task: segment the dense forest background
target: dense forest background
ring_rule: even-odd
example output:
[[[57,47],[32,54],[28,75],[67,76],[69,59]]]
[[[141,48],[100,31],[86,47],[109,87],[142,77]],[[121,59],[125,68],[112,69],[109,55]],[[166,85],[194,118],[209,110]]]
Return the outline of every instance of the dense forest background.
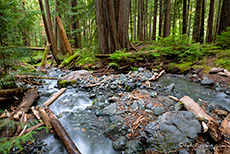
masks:
[[[142,48],[139,50],[157,50],[159,52],[153,54],[156,57],[161,55],[160,52],[168,51],[163,55],[172,59],[176,57],[185,57],[190,55],[194,55],[196,60],[197,56],[202,56],[201,49],[196,45],[216,43],[225,49],[229,48],[230,40],[229,42],[230,30],[226,27],[230,26],[230,2],[227,0],[165,0],[161,1],[157,0],[65,0],[61,1],[57,0],[34,0],[30,1],[26,0],[21,1],[17,0],[4,0],[0,2],[0,46],[1,50],[0,55],[1,59],[0,64],[3,70],[7,70],[7,68],[10,60],[30,55],[29,49],[24,47],[44,47],[50,43],[52,52],[57,65],[64,59],[60,55],[72,54],[63,42],[62,34],[59,29],[57,16],[60,17],[62,23],[68,39],[72,48],[79,49],[88,49],[81,53],[90,55],[99,53],[103,54],[114,53],[120,51],[129,51],[134,50],[138,51],[135,46],[139,43],[143,45],[143,42],[150,45],[146,48]],[[175,47],[182,43],[184,46]],[[90,57],[86,60],[90,61]]]

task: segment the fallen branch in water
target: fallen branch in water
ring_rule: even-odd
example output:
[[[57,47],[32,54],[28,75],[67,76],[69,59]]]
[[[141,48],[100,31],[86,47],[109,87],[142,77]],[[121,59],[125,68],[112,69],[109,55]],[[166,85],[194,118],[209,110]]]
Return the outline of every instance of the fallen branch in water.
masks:
[[[66,88],[63,88],[61,89],[56,93],[47,101],[44,103],[44,106],[48,107],[57,99],[66,91]]]
[[[50,77],[37,76],[23,75],[15,75],[15,77],[23,79],[27,78],[31,78],[42,79],[47,79],[54,80],[58,80],[58,78]]]

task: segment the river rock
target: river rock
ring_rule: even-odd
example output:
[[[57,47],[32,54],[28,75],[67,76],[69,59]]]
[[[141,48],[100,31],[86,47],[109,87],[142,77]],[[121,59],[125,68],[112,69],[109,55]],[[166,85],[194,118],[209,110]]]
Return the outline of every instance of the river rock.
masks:
[[[162,115],[163,113],[163,108],[161,107],[156,106],[153,111],[156,116]]]
[[[150,146],[152,150],[156,150],[161,149],[164,151],[179,149],[181,144],[185,145],[189,145],[191,144],[190,140],[195,140],[195,137],[196,139],[198,133],[201,133],[201,126],[199,121],[197,120],[192,112],[184,111],[180,111],[178,112],[168,112],[159,117],[158,121],[149,123],[145,128],[145,129],[141,136]]]
[[[141,143],[139,141],[135,140],[133,141],[132,139],[130,142],[129,140],[127,144],[126,145],[125,150],[125,154],[135,154],[139,152],[140,150],[141,152]]]
[[[148,77],[146,76],[142,76],[140,79],[141,82],[144,82],[148,80]]]
[[[221,72],[225,69],[221,68],[211,68],[209,72],[210,74],[214,74],[220,72]]]
[[[114,103],[110,104],[110,105],[105,107],[102,112],[102,114],[107,115],[114,115],[117,111],[117,107],[116,103]]]
[[[209,145],[205,144],[202,144],[198,145],[198,146],[194,151],[195,154],[208,154],[213,153],[213,147]]]
[[[211,87],[214,83],[215,82],[211,79],[207,77],[204,77],[201,82],[202,85],[211,85]]]
[[[118,139],[113,142],[113,146],[114,150],[119,151],[124,151],[125,149],[125,147],[127,140],[124,136],[120,136]]]
[[[85,75],[91,74],[89,71],[85,70],[77,70],[79,71],[74,71],[63,77],[62,76],[62,80],[68,80],[68,81],[72,80],[76,80],[82,76]]]

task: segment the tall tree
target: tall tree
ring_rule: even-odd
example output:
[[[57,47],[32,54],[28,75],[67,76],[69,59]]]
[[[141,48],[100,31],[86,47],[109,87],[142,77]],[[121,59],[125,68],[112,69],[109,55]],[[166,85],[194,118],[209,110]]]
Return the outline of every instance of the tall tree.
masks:
[[[230,27],[230,1],[228,0],[223,0],[222,9],[221,13],[220,22],[221,24],[219,26],[219,30],[218,34],[221,34],[221,32],[225,31],[227,27]]]
[[[214,37],[213,41],[215,42],[217,37],[217,35],[219,31],[220,18],[221,10],[221,5],[222,7],[221,3],[222,5],[222,0],[219,0],[218,7],[215,19],[215,23],[217,23],[213,26],[215,26],[214,31],[215,29]]]
[[[98,32],[99,42],[100,52],[103,53],[111,53],[115,51],[116,50],[124,49],[129,47],[128,29],[129,23],[129,12],[130,4],[129,0],[120,0],[116,1],[112,0],[96,0],[96,8],[97,22]]]
[[[44,8],[42,0],[39,0],[40,7],[42,16],[45,29],[48,40],[51,45],[51,48],[52,54],[57,64],[59,65],[60,63],[59,59],[57,57],[57,46],[55,46],[54,36],[51,33],[53,32],[52,29],[51,25],[53,24],[51,24],[49,27],[45,16],[45,13]],[[46,0],[47,4],[46,2],[46,6],[48,3],[48,1]],[[47,9],[49,10],[48,6],[49,6],[48,4]],[[51,18],[50,19],[51,21]]]
[[[201,14],[201,23],[200,27],[201,25],[200,30],[200,40],[201,38],[200,42],[203,43],[204,43],[204,28],[205,14],[205,0],[202,0],[202,7],[201,11],[202,9]]]
[[[74,42],[74,46],[75,48],[79,48],[80,47],[79,45],[79,41],[78,37],[79,37],[77,32],[76,32],[78,29],[78,23],[79,25],[78,21],[79,22],[77,18],[77,15],[78,11],[76,7],[77,7],[77,0],[72,0],[71,3],[72,11],[74,15],[72,16],[73,20],[73,22],[71,26],[72,26],[72,30],[74,35],[73,36]]]
[[[183,0],[183,21],[182,34],[186,34],[187,32],[187,0]]]
[[[164,7],[166,8],[165,11],[164,27],[163,32],[163,37],[168,37],[170,34],[171,20],[170,22],[171,18],[170,20],[170,14],[171,0],[165,0]]]
[[[154,0],[154,9],[153,22],[153,29],[152,40],[156,40],[156,34],[157,26],[156,28],[157,22],[157,14],[158,4],[158,0]]]
[[[200,34],[200,30],[201,26],[200,27],[201,23],[201,7],[202,1],[200,0],[196,0],[196,9],[194,21],[193,32],[193,40],[196,42],[200,42],[201,38]]]
[[[212,37],[213,39],[212,35],[213,37],[212,33],[213,35],[213,25],[214,11],[214,0],[210,0],[210,4],[209,15],[208,20],[207,33],[206,42],[212,42]]]
[[[160,6],[159,11],[159,32],[158,34],[161,38],[162,36],[162,32],[163,18],[163,9],[162,4],[163,6],[162,0],[160,0],[160,2],[159,6],[160,4],[159,8]]]

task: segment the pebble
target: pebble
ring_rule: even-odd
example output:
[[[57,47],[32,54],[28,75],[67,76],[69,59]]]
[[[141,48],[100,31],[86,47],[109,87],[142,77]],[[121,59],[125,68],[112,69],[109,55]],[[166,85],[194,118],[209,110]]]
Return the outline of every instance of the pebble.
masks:
[[[163,114],[163,108],[162,107],[158,107],[158,106],[154,108],[153,111],[156,116],[159,116]]]

